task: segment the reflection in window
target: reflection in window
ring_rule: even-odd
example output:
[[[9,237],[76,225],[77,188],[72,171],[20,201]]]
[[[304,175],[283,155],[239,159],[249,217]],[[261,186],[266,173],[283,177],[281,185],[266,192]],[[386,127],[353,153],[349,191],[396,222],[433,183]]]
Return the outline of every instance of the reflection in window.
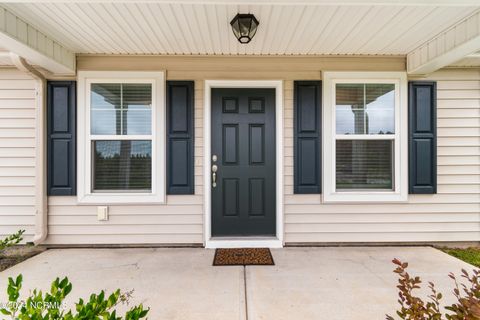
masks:
[[[336,134],[393,134],[395,130],[394,112],[395,98],[395,88],[394,84],[351,84],[336,84]]]
[[[393,140],[337,140],[336,147],[336,186],[337,190],[354,189],[384,189],[393,190]]]
[[[121,134],[121,116],[120,112],[121,108],[121,84],[92,84],[91,89],[91,133],[98,135],[117,135]]]
[[[152,84],[134,84],[130,83],[122,84],[100,83],[91,84],[91,133],[95,135],[151,135],[151,126],[152,88]]]
[[[152,156],[151,141],[135,140],[136,141],[126,140],[115,141],[103,140],[93,142],[93,148],[92,152],[93,156],[93,191],[109,191],[128,190],[151,191],[151,176]]]

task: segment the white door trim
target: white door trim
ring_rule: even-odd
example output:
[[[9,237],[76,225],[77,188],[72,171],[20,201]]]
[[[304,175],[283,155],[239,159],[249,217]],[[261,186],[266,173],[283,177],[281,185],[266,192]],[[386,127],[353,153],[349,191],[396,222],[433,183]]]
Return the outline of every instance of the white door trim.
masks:
[[[283,158],[284,154],[283,143],[283,81],[279,80],[205,80],[204,87],[204,190],[204,244],[206,248],[224,248],[247,247],[263,247],[278,248],[283,246],[283,237],[284,233],[283,226]],[[222,238],[218,239],[212,238],[211,233],[211,88],[274,88],[276,92],[276,157],[276,237],[272,238],[257,237],[253,238],[234,238],[228,239]]]

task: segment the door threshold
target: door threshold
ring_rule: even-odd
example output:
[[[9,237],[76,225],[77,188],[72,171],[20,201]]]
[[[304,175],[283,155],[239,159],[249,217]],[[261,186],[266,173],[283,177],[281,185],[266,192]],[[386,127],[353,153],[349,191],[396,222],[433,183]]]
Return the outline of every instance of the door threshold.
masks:
[[[206,241],[205,248],[217,249],[218,248],[282,248],[283,246],[282,241],[275,237],[214,237]]]

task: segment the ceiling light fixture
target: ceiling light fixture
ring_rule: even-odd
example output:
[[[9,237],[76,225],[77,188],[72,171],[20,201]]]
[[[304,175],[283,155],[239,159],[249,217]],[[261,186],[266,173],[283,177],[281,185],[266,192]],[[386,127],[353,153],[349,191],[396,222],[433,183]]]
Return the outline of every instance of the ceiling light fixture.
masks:
[[[238,41],[243,44],[246,44],[250,42],[254,36],[258,28],[259,22],[253,14],[237,14],[230,23],[234,34]]]

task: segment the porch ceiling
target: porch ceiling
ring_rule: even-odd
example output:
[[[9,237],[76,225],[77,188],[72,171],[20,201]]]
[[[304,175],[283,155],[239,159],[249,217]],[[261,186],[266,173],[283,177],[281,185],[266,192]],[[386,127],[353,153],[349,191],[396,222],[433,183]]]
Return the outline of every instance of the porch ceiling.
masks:
[[[39,1],[34,3],[2,3],[3,6],[71,51],[86,54],[166,54],[267,55],[405,55],[448,28],[471,15],[480,8],[473,5],[474,1],[453,2],[441,1],[436,5],[429,0],[418,6],[407,0],[406,5],[391,4],[375,1],[351,5],[307,1],[297,4],[281,0],[281,5],[264,0],[258,4],[236,5],[229,1],[220,1],[205,3],[162,1],[124,1],[113,3],[105,1],[72,1],[68,3]],[[249,45],[240,45],[232,34],[229,23],[237,12],[253,12],[260,22],[257,34]]]

